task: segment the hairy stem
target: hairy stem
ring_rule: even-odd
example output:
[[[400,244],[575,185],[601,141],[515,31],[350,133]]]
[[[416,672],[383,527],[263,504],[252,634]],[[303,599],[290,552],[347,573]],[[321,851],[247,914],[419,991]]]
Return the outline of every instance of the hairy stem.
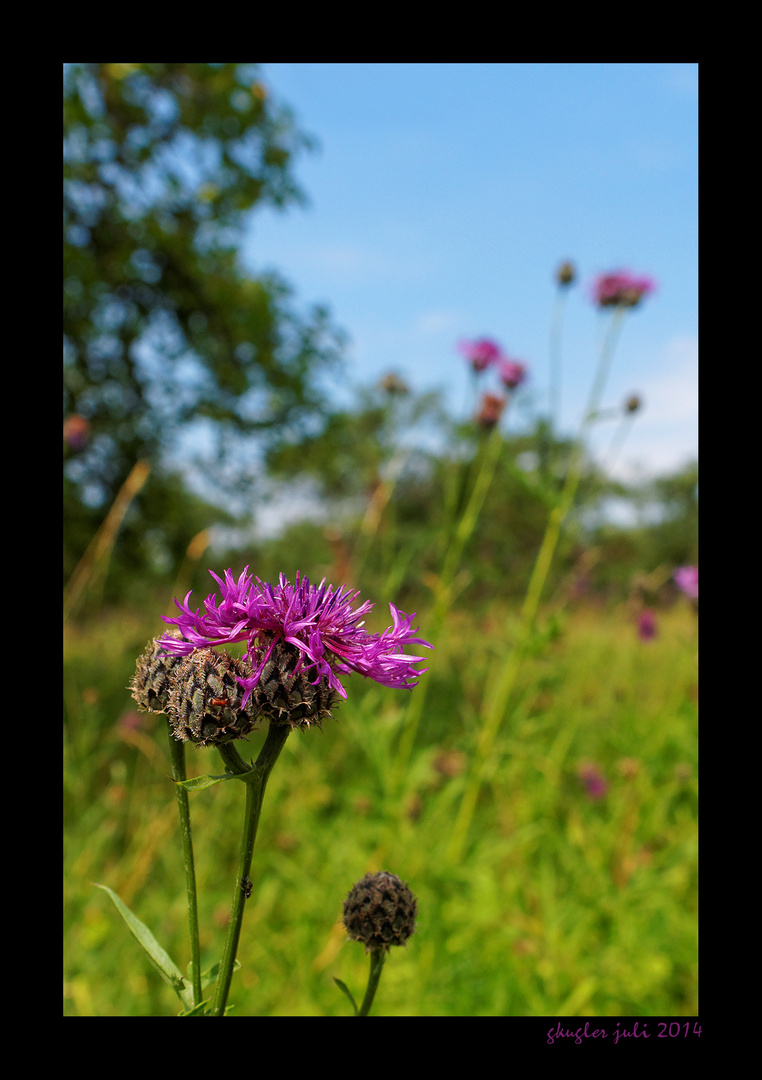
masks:
[[[368,983],[363,1001],[357,1014],[359,1016],[366,1016],[369,1014],[380,979],[386,955],[384,948],[372,948],[370,956],[370,969]]]
[[[229,769],[245,780],[246,797],[243,828],[228,928],[212,1009],[212,1016],[224,1016],[233,973],[240,936],[253,853],[267,780],[291,730],[289,726],[271,724],[264,744],[255,764],[249,769],[231,743],[219,747],[221,755]]]
[[[180,819],[186,883],[190,944],[192,967],[193,1005],[198,1005],[202,999],[198,912],[195,867],[192,840],[188,794],[178,782],[186,780],[185,753],[184,743],[174,738],[171,728],[168,724],[170,751],[172,763],[173,778],[176,783],[176,792]]]

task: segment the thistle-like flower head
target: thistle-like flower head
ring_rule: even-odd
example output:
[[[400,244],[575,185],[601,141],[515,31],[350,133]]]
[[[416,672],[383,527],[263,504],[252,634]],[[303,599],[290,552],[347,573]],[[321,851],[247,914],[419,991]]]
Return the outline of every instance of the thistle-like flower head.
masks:
[[[182,603],[175,601],[181,615],[164,619],[178,628],[181,638],[167,634],[159,640],[166,651],[185,656],[198,649],[245,641],[252,674],[238,679],[245,691],[242,702],[244,708],[280,643],[290,646],[296,656],[295,674],[309,672],[314,685],[324,678],[330,688],[344,699],[348,695],[338,676],[357,672],[389,687],[411,689],[426,670],[413,667],[425,657],[403,653],[404,646],[416,644],[431,648],[432,644],[417,636],[410,617],[390,603],[393,624],[378,635],[364,630],[364,618],[374,606],[367,601],[353,607],[359,593],[344,586],[337,589],[323,581],[316,587],[297,572],[294,585],[281,573],[277,585],[267,584],[249,574],[247,566],[236,580],[229,568],[222,578],[210,571],[220,588],[220,601],[215,592],[206,598],[203,611],[189,607],[190,592]]]
[[[622,307],[635,307],[643,297],[654,291],[656,287],[654,280],[647,276],[636,276],[627,271],[622,270],[600,275],[595,279],[592,290],[593,301],[601,307],[617,306]]]
[[[498,366],[498,371],[500,379],[507,388],[512,390],[516,388],[526,381],[527,377],[527,368],[523,363],[505,358],[501,360]]]
[[[403,946],[416,929],[417,901],[410,889],[399,877],[387,871],[368,873],[352,887],[343,905],[343,921],[350,937],[365,944],[366,953],[376,948],[388,953],[390,946]]]
[[[458,343],[458,351],[469,361],[476,372],[481,372],[491,365],[496,364],[504,357],[500,348],[493,340],[486,338],[481,338],[476,340],[463,340]]]

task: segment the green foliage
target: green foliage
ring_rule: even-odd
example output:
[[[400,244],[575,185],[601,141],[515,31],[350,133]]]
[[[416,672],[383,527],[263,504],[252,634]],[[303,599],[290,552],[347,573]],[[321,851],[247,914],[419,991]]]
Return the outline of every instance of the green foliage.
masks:
[[[73,526],[66,533],[74,563],[85,549],[76,521],[86,507],[104,514],[138,459],[162,466],[182,433],[184,465],[212,478],[219,495],[250,489],[256,473],[257,447],[269,440],[288,438],[293,427],[322,407],[316,377],[336,360],[341,339],[320,307],[301,315],[294,309],[289,288],[278,275],[246,276],[236,252],[246,214],[266,204],[285,207],[302,197],[291,175],[292,157],[311,144],[257,81],[256,64],[66,64],[64,74],[64,413],[86,425],[84,438],[66,443],[66,503]],[[166,518],[140,498],[134,506],[144,529],[164,530]],[[229,466],[231,453],[237,453],[235,469]]]
[[[319,428],[267,456],[274,490],[282,494],[296,518],[276,539],[247,545],[246,554],[231,551],[220,557],[225,564],[246,562],[262,567],[265,575],[310,565],[316,578],[331,574],[373,593],[393,591],[401,604],[414,609],[430,600],[449,544],[479,472],[489,434],[472,423],[458,424],[442,410],[437,396],[390,396],[380,387],[363,389],[353,408],[327,414]],[[588,463],[584,466],[578,501],[565,526],[549,583],[549,595],[579,591],[608,600],[626,597],[636,577],[659,568],[697,562],[697,468],[692,465],[677,474],[632,487],[608,479],[603,470]],[[505,435],[482,511],[463,551],[457,591],[460,602],[472,609],[499,598],[518,602],[524,593],[553,506],[562,487],[571,452],[570,441],[556,437],[541,418],[527,432]],[[636,524],[611,524],[605,511],[613,498],[632,508]],[[306,490],[322,510],[318,521],[298,514]]]
[[[510,647],[499,632],[506,614],[499,606],[479,617],[452,612],[432,654],[429,693],[415,749],[402,775],[395,771],[396,750],[413,697],[354,678],[334,724],[289,738],[268,786],[232,992],[233,1015],[351,1015],[351,1005],[335,986],[338,979],[359,995],[367,980],[368,958],[339,925],[343,899],[365,870],[389,869],[407,881],[419,900],[418,930],[405,948],[391,951],[373,1009],[376,1015],[690,1016],[697,1012],[697,873],[696,616],[686,601],[661,614],[659,638],[643,644],[625,607],[603,612],[570,609],[545,647],[527,660],[493,756],[462,859],[454,866],[447,856],[450,831],[478,738],[478,713],[492,659]],[[66,648],[65,787],[65,1011],[67,1015],[176,1015],[179,1006],[95,881],[112,887],[183,971],[188,952],[181,850],[164,717],[134,714],[126,685],[147,638],[157,632],[156,621],[124,613],[70,630]],[[233,888],[243,807],[239,784],[222,783],[190,794],[200,903],[202,968],[218,961]],[[187,755],[189,776],[221,773],[217,753],[204,749]],[[609,785],[603,797],[591,800],[579,773],[586,763],[593,763]],[[257,754],[263,734],[240,746],[246,759]]]

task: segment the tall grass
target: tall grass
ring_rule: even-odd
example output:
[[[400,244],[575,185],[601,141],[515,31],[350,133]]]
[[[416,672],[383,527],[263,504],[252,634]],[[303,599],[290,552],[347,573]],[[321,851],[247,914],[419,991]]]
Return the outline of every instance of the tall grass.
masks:
[[[453,505],[430,610],[417,613],[421,635],[435,644],[429,672],[410,695],[355,678],[334,726],[289,736],[269,784],[255,852],[256,875],[246,914],[231,998],[237,1015],[347,1015],[347,1002],[333,982],[338,978],[361,996],[367,972],[364,952],[348,942],[339,916],[349,887],[367,871],[386,869],[406,880],[419,900],[418,930],[407,949],[387,962],[377,1002],[385,1015],[693,1015],[697,1013],[696,900],[697,869],[696,613],[686,600],[660,611],[658,636],[642,640],[627,606],[549,609],[545,591],[557,547],[581,479],[588,427],[596,420],[625,307],[622,303],[609,321],[588,403],[558,497],[550,497],[547,526],[522,603],[514,610],[498,605],[478,615],[456,604],[464,552],[475,531],[504,443],[497,426],[485,439]],[[68,627],[66,662],[66,1011],[73,1015],[175,1015],[177,1006],[93,881],[115,890],[176,960],[187,952],[182,843],[175,814],[166,718],[131,711],[126,686],[146,642],[165,628],[154,619],[120,612]],[[238,858],[241,793],[235,782],[191,794],[202,970],[218,960]],[[396,481],[391,475],[363,522],[354,571],[367,557]],[[187,754],[188,776],[222,772],[215,750]],[[188,575],[208,542],[204,533],[192,542],[181,577]],[[264,736],[256,733],[245,756],[256,757]],[[390,586],[400,568],[389,566]]]
[[[642,643],[625,608],[571,611],[560,620],[555,640],[525,657],[507,715],[494,741],[462,851],[453,859],[452,830],[480,737],[479,711],[494,658],[504,650],[505,611],[495,610],[479,619],[451,610],[437,640],[415,744],[401,774],[394,761],[415,695],[397,694],[355,677],[334,725],[291,736],[270,782],[257,845],[255,887],[247,908],[231,999],[235,1015],[347,1015],[348,1004],[332,981],[337,976],[361,995],[368,961],[340,924],[342,898],[366,870],[389,869],[409,882],[419,901],[418,933],[386,963],[376,1010],[386,1015],[695,1015],[698,1009],[696,963],[696,649],[694,612],[682,603],[662,613],[658,638]],[[149,965],[95,881],[115,889],[183,967],[188,953],[181,847],[164,716],[132,713],[126,688],[137,655],[162,626],[122,611],[71,630],[67,637],[65,745],[66,835],[65,1010],[68,1015],[176,1015],[178,1002]],[[241,808],[238,784],[222,784],[191,796],[203,967],[218,960],[238,851]],[[215,750],[189,751],[188,775],[221,771]],[[592,764],[609,785],[603,797],[591,798],[579,771]],[[254,758],[264,735],[257,732],[241,750]]]

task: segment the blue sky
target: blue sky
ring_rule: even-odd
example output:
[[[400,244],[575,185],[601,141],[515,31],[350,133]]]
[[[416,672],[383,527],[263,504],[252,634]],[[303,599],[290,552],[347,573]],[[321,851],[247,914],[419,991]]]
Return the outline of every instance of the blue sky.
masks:
[[[617,407],[633,392],[644,399],[614,468],[626,476],[667,473],[697,455],[698,250],[698,66],[694,64],[261,64],[260,76],[273,98],[291,107],[298,126],[318,139],[319,149],[296,160],[295,174],[309,197],[309,207],[255,214],[242,253],[252,271],[274,267],[294,286],[299,303],[324,302],[350,339],[344,378],[360,385],[395,369],[418,391],[441,387],[452,409],[464,413],[470,405],[468,372],[455,347],[460,338],[490,336],[531,369],[524,406],[542,410],[548,405],[549,328],[555,293],[553,274],[563,259],[572,259],[581,278],[565,298],[561,421],[565,431],[576,430],[594,374],[602,319],[588,299],[587,286],[597,273],[623,268],[656,278],[659,290],[627,316],[607,385],[605,403]],[[613,439],[613,426],[598,429],[593,444],[602,453]],[[520,409],[510,422],[521,427]]]

